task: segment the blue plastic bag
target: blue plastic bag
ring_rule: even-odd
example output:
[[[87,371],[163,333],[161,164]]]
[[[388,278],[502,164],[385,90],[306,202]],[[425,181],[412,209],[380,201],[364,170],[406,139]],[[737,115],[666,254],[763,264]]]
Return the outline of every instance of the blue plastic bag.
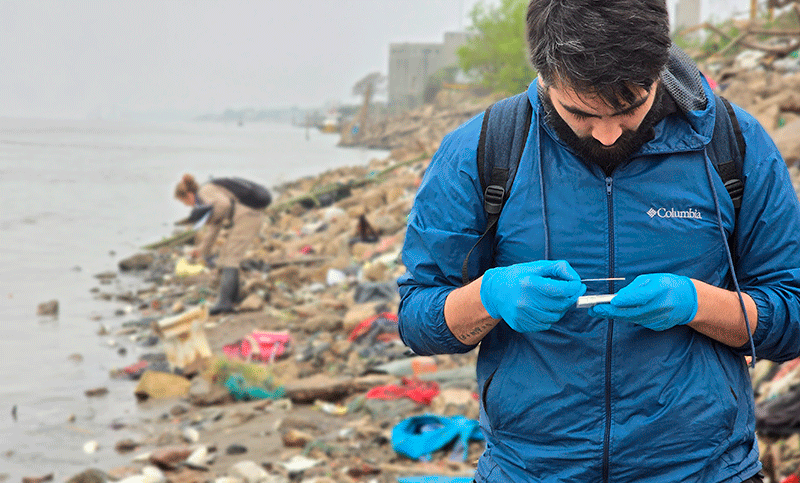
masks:
[[[480,431],[478,421],[469,419],[462,416],[455,416],[449,417],[430,414],[409,417],[397,424],[392,431],[392,444],[395,451],[400,454],[416,460],[432,453],[446,446],[458,438],[463,448],[463,462],[468,456],[469,440],[484,440],[483,435]]]
[[[459,477],[437,476],[420,476],[418,477],[406,477],[398,478],[398,483],[472,483],[474,480],[470,477]]]

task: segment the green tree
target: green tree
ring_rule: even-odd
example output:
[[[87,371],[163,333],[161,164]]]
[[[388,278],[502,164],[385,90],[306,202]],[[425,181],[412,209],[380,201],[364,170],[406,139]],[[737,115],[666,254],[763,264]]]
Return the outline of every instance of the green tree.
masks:
[[[497,7],[486,6],[483,2],[476,4],[470,14],[472,21],[470,31],[473,35],[467,43],[459,49],[458,53],[461,67],[464,71],[474,75],[481,84],[494,92],[513,94],[524,91],[535,76],[535,71],[531,68],[528,58],[525,21],[528,1],[524,0],[501,0]]]

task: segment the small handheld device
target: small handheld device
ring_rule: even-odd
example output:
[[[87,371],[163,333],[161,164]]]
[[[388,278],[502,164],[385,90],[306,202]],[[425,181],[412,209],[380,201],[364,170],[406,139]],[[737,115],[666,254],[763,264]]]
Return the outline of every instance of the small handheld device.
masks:
[[[576,308],[588,308],[596,305],[610,302],[614,298],[616,294],[600,294],[598,295],[586,295],[578,297]]]

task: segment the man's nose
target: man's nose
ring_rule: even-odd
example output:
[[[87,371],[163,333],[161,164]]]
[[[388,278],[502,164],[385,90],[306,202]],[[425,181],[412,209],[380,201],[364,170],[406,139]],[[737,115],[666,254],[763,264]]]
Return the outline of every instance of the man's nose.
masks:
[[[622,128],[618,123],[611,120],[601,120],[596,123],[592,130],[592,137],[605,146],[611,146],[616,142],[623,132]]]

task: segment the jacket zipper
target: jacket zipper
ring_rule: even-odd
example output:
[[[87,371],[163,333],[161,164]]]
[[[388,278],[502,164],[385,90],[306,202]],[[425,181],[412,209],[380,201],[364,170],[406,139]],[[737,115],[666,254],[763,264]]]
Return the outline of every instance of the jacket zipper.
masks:
[[[605,379],[605,410],[606,414],[605,429],[603,448],[603,481],[608,483],[609,479],[610,440],[611,422],[611,374],[612,352],[612,340],[614,325],[613,319],[608,320],[608,328],[606,344]],[[613,178],[606,176],[605,181],[607,198],[608,214],[609,240],[609,277],[614,277],[615,268],[614,251],[613,199],[612,198],[612,188]],[[613,281],[609,281],[609,293],[613,293]]]

